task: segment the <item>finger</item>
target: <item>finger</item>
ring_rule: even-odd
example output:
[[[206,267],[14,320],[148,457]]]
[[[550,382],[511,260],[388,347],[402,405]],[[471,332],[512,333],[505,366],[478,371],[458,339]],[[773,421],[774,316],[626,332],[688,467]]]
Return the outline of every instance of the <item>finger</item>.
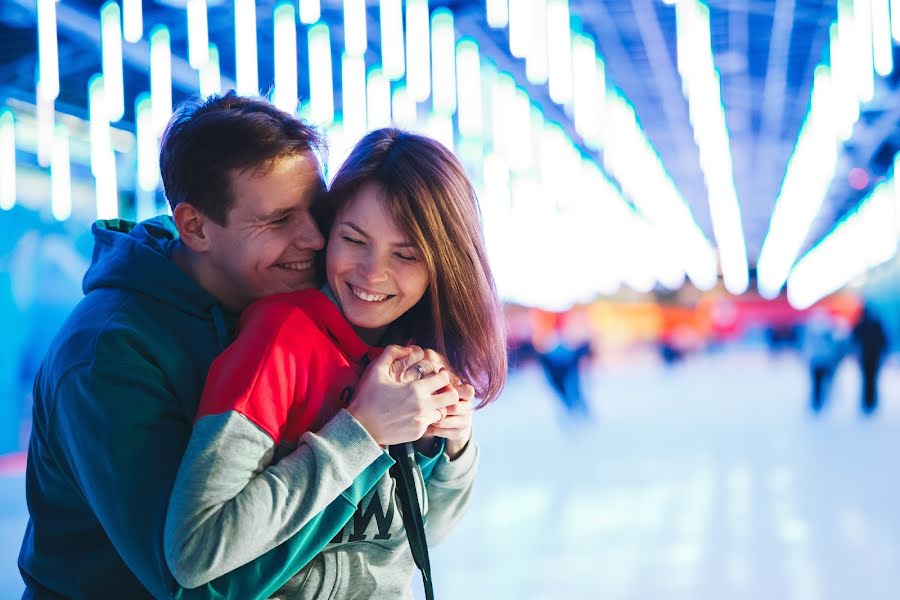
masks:
[[[438,408],[448,407],[453,404],[457,403],[459,399],[457,392],[452,387],[448,391],[438,394],[434,394],[430,397],[433,407]]]
[[[445,411],[447,415],[470,415],[474,412],[474,408],[470,402],[460,399],[460,401],[452,405],[445,407]]]
[[[432,423],[428,428],[433,430],[434,435],[448,439],[453,439],[458,437],[462,437],[462,434],[467,434],[471,426],[470,420],[457,416],[448,416],[440,421]]]
[[[465,400],[470,401],[474,399],[475,395],[475,391],[474,387],[469,384],[459,384],[455,386],[459,394],[461,400]]]
[[[412,377],[405,379],[406,373],[411,366],[422,360],[424,353],[420,347],[413,345],[400,348],[399,353],[395,353],[395,358],[390,367],[390,371],[393,378],[398,381],[413,381],[417,377]]]
[[[408,366],[408,367],[403,373],[403,382],[414,381],[424,378],[437,370],[433,364],[426,358],[418,361]]]
[[[432,373],[427,375],[421,379],[410,384],[419,391],[425,394],[434,394],[443,388],[448,386],[450,377],[446,371],[439,371],[441,372]]]
[[[450,371],[451,375],[452,375],[451,380],[454,384],[460,380],[458,376],[454,373],[445,357],[443,355],[432,349],[425,349],[425,359],[428,360],[435,365],[435,370],[438,371],[444,369]]]

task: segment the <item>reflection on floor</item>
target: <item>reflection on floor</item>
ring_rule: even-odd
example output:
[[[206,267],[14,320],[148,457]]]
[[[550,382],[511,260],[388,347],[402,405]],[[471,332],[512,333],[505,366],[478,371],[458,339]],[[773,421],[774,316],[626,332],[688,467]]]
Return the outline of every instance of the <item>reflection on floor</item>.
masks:
[[[882,373],[882,410],[871,420],[858,416],[859,376],[854,364],[846,360],[837,374],[829,407],[816,419],[806,411],[808,387],[805,367],[789,354],[773,359],[760,352],[746,351],[692,358],[669,372],[650,361],[595,370],[587,385],[596,417],[589,423],[572,423],[562,416],[539,371],[529,366],[513,375],[499,403],[478,414],[476,426],[483,457],[474,507],[450,538],[432,551],[437,593],[440,599],[563,599],[892,600],[900,597],[900,366],[896,361]],[[22,474],[0,474],[0,598],[18,598],[22,590],[14,561],[26,520]]]

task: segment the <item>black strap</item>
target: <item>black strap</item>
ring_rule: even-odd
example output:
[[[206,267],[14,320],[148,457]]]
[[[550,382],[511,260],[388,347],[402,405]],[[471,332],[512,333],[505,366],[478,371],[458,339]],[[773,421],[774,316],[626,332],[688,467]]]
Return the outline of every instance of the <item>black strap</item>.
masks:
[[[399,444],[389,446],[389,453],[395,462],[390,471],[391,475],[396,482],[402,517],[414,562],[421,572],[424,586],[426,600],[434,600],[434,596],[427,542],[413,472],[413,459],[406,450],[406,444]]]

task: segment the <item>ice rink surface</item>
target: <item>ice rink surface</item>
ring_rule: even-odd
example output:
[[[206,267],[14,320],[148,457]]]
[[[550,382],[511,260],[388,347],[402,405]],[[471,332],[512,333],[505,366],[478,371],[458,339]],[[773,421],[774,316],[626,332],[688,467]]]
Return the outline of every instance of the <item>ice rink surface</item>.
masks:
[[[431,553],[438,599],[783,600],[894,600],[900,597],[900,365],[896,359],[881,373],[881,410],[872,418],[862,418],[857,410],[860,384],[856,364],[847,359],[837,372],[829,405],[818,418],[809,414],[807,369],[792,353],[772,357],[758,350],[732,350],[725,353],[696,356],[668,371],[650,357],[591,370],[584,381],[594,415],[590,421],[573,421],[565,416],[537,368],[528,365],[513,374],[501,400],[476,415],[476,434],[483,456],[473,507],[458,528]],[[22,586],[15,563],[25,521],[24,478],[19,469],[0,471],[0,599],[20,597]]]

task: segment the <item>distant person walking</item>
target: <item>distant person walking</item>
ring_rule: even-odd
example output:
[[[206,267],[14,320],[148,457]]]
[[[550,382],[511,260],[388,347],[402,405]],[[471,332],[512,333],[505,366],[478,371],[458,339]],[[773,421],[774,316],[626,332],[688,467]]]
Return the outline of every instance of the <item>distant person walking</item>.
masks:
[[[852,330],[852,338],[858,352],[863,381],[862,400],[862,412],[867,415],[873,413],[877,407],[877,380],[883,357],[887,348],[887,340],[883,326],[870,306],[864,306],[859,320]]]
[[[816,310],[810,317],[805,326],[803,338],[803,353],[808,361],[811,379],[811,402],[810,407],[813,413],[820,413],[826,401],[828,387],[838,361],[838,345],[835,340],[834,325],[828,313],[823,310]]]

